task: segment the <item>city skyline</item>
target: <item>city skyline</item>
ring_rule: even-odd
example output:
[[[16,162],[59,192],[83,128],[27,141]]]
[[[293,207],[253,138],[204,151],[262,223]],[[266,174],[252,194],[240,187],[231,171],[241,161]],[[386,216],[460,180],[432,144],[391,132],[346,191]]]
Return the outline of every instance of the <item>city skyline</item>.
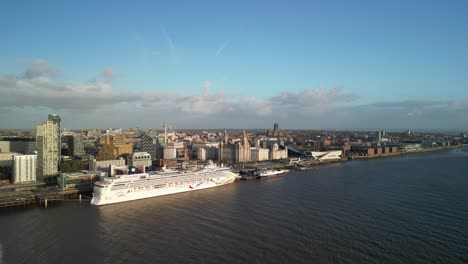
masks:
[[[280,123],[283,128],[314,129],[409,129],[468,130],[468,78],[464,72],[468,65],[467,37],[464,27],[467,23],[468,2],[460,1],[445,3],[435,1],[378,3],[362,1],[352,3],[320,1],[312,3],[295,1],[290,3],[231,3],[209,2],[179,4],[141,2],[138,7],[131,4],[83,2],[79,4],[42,2],[25,5],[15,2],[7,3],[0,13],[0,20],[4,25],[4,41],[0,47],[0,128],[34,128],[50,113],[56,111],[62,118],[62,127],[74,129],[85,128],[128,127],[159,128],[165,120],[180,128],[270,128],[272,123]]]

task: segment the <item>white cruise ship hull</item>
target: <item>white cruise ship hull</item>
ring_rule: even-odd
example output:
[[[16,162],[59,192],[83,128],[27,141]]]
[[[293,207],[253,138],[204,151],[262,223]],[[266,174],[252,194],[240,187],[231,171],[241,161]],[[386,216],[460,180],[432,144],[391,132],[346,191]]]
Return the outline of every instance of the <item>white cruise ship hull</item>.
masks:
[[[233,183],[236,179],[236,174],[230,172],[225,176],[220,177],[188,182],[169,184],[167,186],[155,188],[152,186],[144,186],[137,188],[116,190],[112,190],[112,188],[103,188],[95,187],[91,204],[96,205],[103,205],[123,202],[154,197],[184,192],[193,191],[210,188],[217,187],[231,183]]]

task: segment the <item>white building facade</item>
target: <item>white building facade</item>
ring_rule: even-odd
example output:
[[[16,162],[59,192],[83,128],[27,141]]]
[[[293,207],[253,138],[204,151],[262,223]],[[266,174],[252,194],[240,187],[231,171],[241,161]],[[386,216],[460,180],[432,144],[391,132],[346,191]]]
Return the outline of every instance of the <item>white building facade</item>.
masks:
[[[36,173],[37,155],[20,155],[13,157],[13,168],[12,179],[13,183],[17,183],[32,182],[36,181]]]
[[[146,168],[151,167],[152,163],[151,155],[147,152],[134,152],[134,153],[128,156],[127,161],[128,166],[139,167],[137,168],[142,167]]]
[[[269,160],[269,151],[268,149],[258,148],[252,148],[251,151],[251,161],[255,162],[260,161],[264,161]]]
[[[108,160],[98,161],[95,159],[89,161],[89,170],[92,171],[98,171],[106,173],[106,175],[112,175],[111,172],[113,170],[109,169],[113,166],[120,167],[126,167],[125,160],[121,158],[117,160]]]
[[[270,152],[270,159],[273,160],[287,159],[288,157],[288,153],[287,149],[283,149],[283,150],[280,149],[278,144],[276,143],[274,143]]]

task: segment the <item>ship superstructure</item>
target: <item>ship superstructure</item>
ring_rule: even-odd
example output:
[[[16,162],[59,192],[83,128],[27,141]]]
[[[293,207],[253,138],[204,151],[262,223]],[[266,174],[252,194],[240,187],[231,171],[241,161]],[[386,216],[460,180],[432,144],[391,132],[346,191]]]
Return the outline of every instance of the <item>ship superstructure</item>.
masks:
[[[109,177],[95,183],[91,204],[98,205],[102,205],[122,202],[158,196],[202,189],[216,187],[235,182],[237,174],[232,172],[230,168],[219,167],[211,163],[201,169],[192,171],[165,171],[124,175],[118,175],[114,177]]]

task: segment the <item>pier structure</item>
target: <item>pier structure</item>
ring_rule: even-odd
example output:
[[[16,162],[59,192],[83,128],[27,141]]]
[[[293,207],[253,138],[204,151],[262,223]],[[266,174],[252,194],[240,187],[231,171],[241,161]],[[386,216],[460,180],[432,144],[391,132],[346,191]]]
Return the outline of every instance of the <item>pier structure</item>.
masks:
[[[0,208],[21,207],[34,206],[38,205],[47,208],[51,203],[54,204],[60,202],[64,200],[64,195],[53,192],[43,192],[45,193],[32,194],[34,193],[24,194],[14,194],[14,193],[10,196],[0,197]]]
[[[0,208],[15,207],[20,207],[35,206],[36,202],[35,196],[31,195],[29,196],[24,196],[6,197],[0,198]]]
[[[41,206],[43,206],[46,208],[47,208],[49,204],[54,203],[60,202],[64,200],[64,196],[56,193],[43,193],[35,196],[36,198],[37,203]]]

